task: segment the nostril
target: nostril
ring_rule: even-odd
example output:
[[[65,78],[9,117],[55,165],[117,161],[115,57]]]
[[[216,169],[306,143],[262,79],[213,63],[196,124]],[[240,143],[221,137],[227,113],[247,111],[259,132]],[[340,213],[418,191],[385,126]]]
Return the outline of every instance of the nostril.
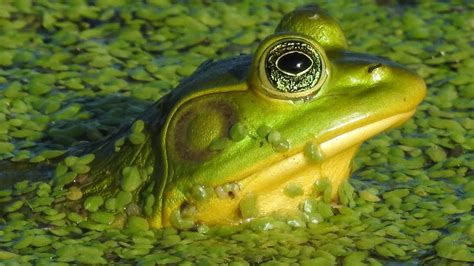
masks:
[[[368,68],[368,73],[371,73],[376,69],[382,66],[382,64],[380,63],[375,63],[377,64],[370,65]]]

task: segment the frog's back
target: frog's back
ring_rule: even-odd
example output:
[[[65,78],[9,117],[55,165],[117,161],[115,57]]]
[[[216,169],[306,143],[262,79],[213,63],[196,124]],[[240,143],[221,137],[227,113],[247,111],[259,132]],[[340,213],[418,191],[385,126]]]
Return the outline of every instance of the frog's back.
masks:
[[[248,55],[242,55],[240,56],[218,61],[207,61],[200,65],[196,71],[189,77],[183,80],[179,86],[170,94],[170,100],[175,101],[186,96],[198,93],[201,91],[218,89],[218,88],[242,84],[245,83],[250,69],[252,58]]]
[[[241,86],[245,84],[251,67],[252,59],[251,55],[241,55],[232,58],[216,61],[209,60],[200,65],[192,75],[185,79],[174,89],[168,94],[164,96],[146,111],[139,119],[147,121],[151,121],[152,127],[155,132],[160,131],[166,118],[169,116],[176,104],[186,98],[193,97],[200,94],[206,94],[206,91],[210,93],[219,91],[220,88],[235,86]]]

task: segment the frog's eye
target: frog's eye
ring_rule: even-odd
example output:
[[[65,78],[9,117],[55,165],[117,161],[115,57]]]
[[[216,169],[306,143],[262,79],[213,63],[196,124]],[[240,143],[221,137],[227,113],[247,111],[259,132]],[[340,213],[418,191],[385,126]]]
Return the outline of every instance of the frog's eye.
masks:
[[[320,48],[302,39],[282,39],[271,46],[267,49],[264,55],[265,60],[263,66],[264,75],[270,86],[265,86],[266,93],[283,99],[307,98],[317,92],[324,82],[326,78],[326,65],[324,61],[324,51]]]

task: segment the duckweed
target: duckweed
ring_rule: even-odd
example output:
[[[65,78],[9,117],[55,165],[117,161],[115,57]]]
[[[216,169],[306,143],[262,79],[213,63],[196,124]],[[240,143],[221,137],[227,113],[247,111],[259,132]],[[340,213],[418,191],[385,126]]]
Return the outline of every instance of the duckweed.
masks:
[[[415,237],[415,240],[423,244],[428,244],[432,243],[438,239],[441,234],[439,231],[434,230],[430,230],[430,231],[423,232],[419,235]]]
[[[372,202],[376,202],[380,201],[380,199],[373,190],[368,189],[366,190],[360,191],[359,194],[360,198],[361,198],[367,201]]]
[[[0,250],[0,259],[2,260],[6,260],[13,259],[18,257],[18,254],[2,250]]]
[[[259,212],[258,207],[258,197],[255,195],[247,195],[247,196],[243,198],[240,202],[240,212],[242,217],[245,218],[250,218],[255,217],[257,216]]]
[[[202,185],[194,185],[191,190],[192,197],[196,200],[202,200],[207,199],[210,195],[209,196],[210,189],[209,189]]]
[[[284,152],[289,150],[290,148],[290,144],[288,140],[284,139],[280,139],[280,140],[272,142],[273,149],[277,152]]]
[[[317,144],[310,142],[312,143],[307,144],[304,149],[304,153],[305,157],[311,160],[318,162],[318,161],[322,161],[323,157],[320,150],[319,151],[319,147]]]
[[[115,198],[108,198],[105,202],[105,206],[106,210],[110,211],[114,211],[117,210],[117,199]]]
[[[134,231],[145,231],[149,230],[149,225],[147,220],[142,217],[134,216],[130,216],[129,218],[128,216],[127,227],[128,229]]]
[[[209,145],[209,150],[214,151],[219,151],[225,149],[229,144],[229,139],[227,138],[217,138],[213,140],[212,141]]]
[[[11,203],[10,205],[6,206],[4,211],[8,213],[14,212],[20,209],[25,203],[26,202],[22,200],[18,200],[16,201]]]
[[[145,126],[144,121],[140,119],[136,120],[132,125],[132,132],[142,132]]]
[[[322,200],[327,203],[331,201],[332,195],[332,186],[330,182],[327,178],[321,178],[323,179],[319,179],[316,181],[314,186],[316,195],[318,196],[322,196]]]
[[[122,170],[121,189],[125,191],[130,192],[134,191],[141,186],[142,182],[142,179],[139,171],[137,167],[136,166],[132,166],[130,167],[126,167]]]
[[[282,137],[280,132],[276,130],[273,129],[268,133],[267,138],[268,142],[272,144],[277,144],[281,141]]]
[[[144,207],[144,212],[147,217],[151,216],[153,213],[153,209],[155,201],[155,198],[153,194],[147,195]]]
[[[84,205],[84,209],[85,209],[91,212],[95,212],[101,207],[104,202],[104,201],[103,197],[99,196],[90,196],[86,198],[83,205]]]
[[[77,177],[77,173],[75,172],[68,172],[60,176],[55,177],[55,181],[56,185],[60,187],[62,186],[70,183]]]
[[[115,217],[113,213],[101,212],[94,212],[96,213],[92,213],[89,217],[92,221],[103,224],[110,224],[114,221]]]
[[[259,126],[257,130],[257,134],[262,138],[267,138],[268,135],[271,131],[271,127],[270,127],[266,125],[262,125],[260,126]]]
[[[143,144],[145,141],[146,135],[140,132],[134,132],[127,136],[131,143],[133,143],[135,145]]]
[[[91,163],[95,158],[95,155],[93,154],[88,154],[84,155],[78,158],[76,164],[81,165],[87,165]]]
[[[76,213],[72,212],[70,213],[68,213],[67,218],[71,221],[75,223],[78,223],[83,221],[84,219],[84,217]]]
[[[75,163],[71,168],[72,171],[78,174],[85,174],[89,172],[90,171],[90,167],[87,165],[82,165],[84,164]]]
[[[254,51],[257,43],[272,32],[282,14],[309,1],[294,1],[249,2],[208,4],[197,1],[186,4],[151,1],[128,3],[121,1],[98,1],[95,6],[80,1],[69,5],[49,3],[46,12],[42,3],[31,1],[13,1],[5,3],[0,13],[0,66],[0,158],[15,161],[48,162],[61,161],[54,170],[54,180],[63,190],[45,183],[19,182],[13,188],[0,190],[0,260],[7,265],[64,263],[75,264],[175,264],[182,263],[247,265],[252,264],[363,265],[408,264],[451,265],[472,263],[472,210],[474,191],[472,176],[473,164],[472,73],[472,26],[468,14],[473,8],[470,1],[417,3],[401,6],[371,2],[362,5],[349,1],[329,1],[319,5],[341,23],[353,50],[389,57],[423,76],[428,84],[428,95],[413,119],[399,129],[392,130],[365,143],[356,158],[351,183],[343,183],[339,191],[337,203],[324,196],[326,189],[317,187],[313,196],[322,197],[323,203],[312,201],[302,207],[303,213],[290,218],[279,217],[259,219],[239,226],[204,226],[179,217],[179,228],[189,228],[183,231],[173,229],[151,230],[143,217],[126,214],[136,212],[138,206],[131,192],[122,190],[118,183],[116,195],[92,201],[89,195],[81,196],[77,188],[65,186],[72,181],[80,182],[93,167],[95,154],[83,155],[62,152],[79,143],[85,145],[110,135],[122,125],[132,125],[126,137],[118,139],[113,148],[117,153],[129,143],[146,144],[146,130],[137,117],[152,103],[178,84],[182,77],[188,75],[204,60],[224,58]],[[270,126],[260,126],[256,133],[263,139],[282,140],[285,136],[269,138]],[[66,213],[60,208],[65,199],[84,206]],[[224,149],[230,140],[225,138],[209,149],[216,151]],[[143,202],[143,211],[148,214],[152,204]],[[154,202],[153,196],[147,196],[143,201]],[[192,34],[188,33],[190,24],[194,25]],[[117,169],[120,183],[122,169]]]
[[[114,148],[115,152],[119,152],[121,147],[125,142],[125,138],[120,138],[116,141],[115,141],[114,145],[115,149]]]
[[[194,225],[195,225],[193,220],[182,217],[180,212],[179,210],[175,210],[171,215],[170,217],[170,221],[172,225],[176,228],[183,230],[190,229],[194,227]]]
[[[291,183],[287,185],[284,190],[285,195],[286,195],[292,198],[303,195],[304,191],[302,187],[297,184]]]
[[[235,123],[231,128],[229,133],[232,140],[237,142],[242,140],[246,137],[247,133],[247,130],[245,126],[241,123]]]
[[[133,197],[131,193],[127,191],[121,191],[117,194],[116,198],[115,207],[118,209],[122,209],[128,204],[132,201],[132,197]]]
[[[472,251],[472,247],[468,246],[470,241],[465,238],[461,233],[455,233],[441,239],[435,246],[438,255],[441,257],[458,261],[470,262],[474,262],[474,255]]]
[[[69,188],[67,193],[66,196],[68,200],[72,200],[73,201],[78,200],[82,198],[83,194],[80,188],[79,188],[75,186]]]

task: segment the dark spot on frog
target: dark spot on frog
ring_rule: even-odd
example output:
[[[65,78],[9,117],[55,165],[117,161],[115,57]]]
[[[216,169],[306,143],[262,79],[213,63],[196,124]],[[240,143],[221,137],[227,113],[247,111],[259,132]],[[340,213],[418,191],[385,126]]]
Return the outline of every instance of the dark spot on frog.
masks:
[[[235,199],[236,196],[234,192],[230,191],[227,193],[229,198],[231,199]]]
[[[377,63],[377,64],[372,65],[368,67],[368,73],[371,73],[376,69],[382,66],[382,65],[381,63]]]

